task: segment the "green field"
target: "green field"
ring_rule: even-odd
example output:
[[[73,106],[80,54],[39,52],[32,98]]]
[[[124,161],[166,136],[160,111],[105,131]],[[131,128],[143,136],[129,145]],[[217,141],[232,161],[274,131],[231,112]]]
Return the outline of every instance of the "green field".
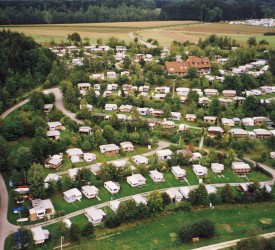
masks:
[[[22,25],[2,26],[2,28],[8,29],[15,31],[22,32],[33,37],[38,42],[48,44],[53,39],[58,42],[67,40],[67,35],[74,32],[78,32],[82,38],[89,38],[91,44],[96,43],[98,38],[102,38],[105,43],[110,37],[114,36],[122,40],[129,42],[133,40],[128,33],[135,32],[139,38],[146,41],[149,38],[153,38],[159,41],[160,45],[165,46],[169,46],[173,40],[181,42],[188,40],[192,42],[197,42],[200,37],[204,38],[209,36],[211,34],[216,34],[222,36],[226,35],[235,39],[244,46],[249,37],[254,36],[256,37],[257,41],[264,39],[269,42],[270,46],[275,47],[275,36],[264,36],[264,32],[274,32],[275,28],[258,27],[245,25],[230,25],[227,23],[202,23],[191,21],[156,21],[152,22],[103,23],[71,24],[47,25]]]
[[[172,212],[165,215],[161,214],[154,214],[150,219],[144,220],[140,220],[122,224],[120,227],[113,229],[107,229],[102,226],[98,226],[95,231],[95,235],[92,239],[88,238],[82,238],[81,244],[70,244],[69,249],[134,249],[180,249],[185,250],[244,237],[247,230],[252,226],[256,226],[262,229],[261,233],[272,232],[275,228],[275,202],[267,203],[255,204],[216,206],[215,209],[204,209],[194,210],[190,212]],[[184,221],[195,221],[204,218],[209,218],[215,223],[216,229],[215,236],[209,240],[202,240],[198,243],[181,244],[177,236],[178,229]],[[77,223],[82,228],[87,223],[87,219],[83,214],[71,219],[71,221]],[[52,240],[47,242],[41,247],[36,249],[52,249],[59,244]],[[54,230],[56,224],[47,227],[50,231]],[[7,244],[5,249],[9,249]],[[106,212],[109,213],[108,209]]]

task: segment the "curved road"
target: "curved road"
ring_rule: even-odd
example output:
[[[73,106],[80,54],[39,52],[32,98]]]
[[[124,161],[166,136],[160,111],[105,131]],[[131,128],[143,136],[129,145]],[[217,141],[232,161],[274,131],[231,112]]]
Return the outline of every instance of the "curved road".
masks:
[[[0,215],[0,249],[4,249],[4,243],[7,236],[12,232],[16,231],[20,227],[10,224],[7,219],[8,203],[8,192],[5,183],[0,172],[0,188],[1,192]],[[84,122],[76,118],[75,114],[65,109],[63,102],[63,96],[59,88],[52,88],[54,89],[45,90],[44,93],[53,93],[55,96],[55,106],[65,115],[69,117],[73,120],[79,124],[83,124]],[[44,226],[52,224],[65,218],[70,218],[80,214],[84,213],[85,209],[80,210],[72,213],[62,217],[33,225],[27,226],[25,227],[30,228],[39,225]],[[234,245],[239,240],[233,240],[235,241],[225,242],[200,248],[196,250],[220,249]],[[29,99],[26,99],[3,113],[1,116],[3,119],[14,110],[23,105],[29,101]],[[270,167],[260,163],[257,164],[261,167],[267,171],[272,174],[272,180],[267,183],[274,184],[275,178],[275,170]],[[155,153],[155,151],[168,147],[170,143],[160,141],[158,148],[142,155],[146,156],[151,155]],[[107,206],[109,202],[105,202],[92,207],[101,208]],[[129,196],[118,199],[118,200],[122,201],[130,199],[133,196]],[[270,234],[265,234],[264,237],[275,237],[275,232]],[[215,184],[212,186],[219,187],[224,186],[225,182],[220,184]],[[230,183],[231,186],[235,186],[239,185],[239,183]],[[150,192],[140,194],[146,196],[150,194]],[[159,190],[164,193],[168,188]],[[58,173],[61,174],[67,173],[66,171]]]

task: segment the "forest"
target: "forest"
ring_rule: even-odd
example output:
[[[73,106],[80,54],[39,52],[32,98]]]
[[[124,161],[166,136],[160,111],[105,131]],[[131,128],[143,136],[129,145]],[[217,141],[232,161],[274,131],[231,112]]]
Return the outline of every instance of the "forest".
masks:
[[[199,1],[192,1],[176,3],[164,6],[161,11],[159,19],[164,20],[197,20],[205,22],[213,22],[233,20],[251,19],[259,19],[268,16],[270,17],[274,15],[274,9],[266,9],[265,5],[261,5],[259,2],[255,3],[249,2],[234,2],[230,3],[225,1],[213,0],[201,0]]]
[[[275,17],[275,6],[273,1],[263,0],[255,2],[247,0],[226,1],[218,0],[206,0],[194,1],[186,0],[182,1],[176,0],[142,0],[138,1],[130,0],[90,0],[86,1],[82,0],[80,1],[0,1],[0,24],[44,24],[67,23],[82,23],[117,22],[140,21],[165,20],[194,20],[212,22],[227,20],[270,17]],[[160,12],[157,8],[161,8]]]
[[[21,95],[25,92],[38,86],[45,81],[46,77],[49,73],[51,71],[52,63],[56,56],[48,49],[44,48],[39,44],[38,44],[30,37],[18,33],[5,30],[1,30],[0,33],[0,62],[1,60],[0,69],[0,111],[5,110],[7,107],[12,105],[15,100],[15,98]]]

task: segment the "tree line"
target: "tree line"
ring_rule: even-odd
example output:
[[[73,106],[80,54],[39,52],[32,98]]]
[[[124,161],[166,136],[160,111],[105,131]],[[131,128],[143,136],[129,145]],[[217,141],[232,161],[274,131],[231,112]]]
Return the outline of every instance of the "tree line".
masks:
[[[144,0],[136,2],[136,1],[129,0],[109,1],[104,1],[42,1],[30,2],[26,1],[10,2],[0,2],[0,24],[40,24],[63,23],[68,23],[111,22],[142,21],[157,20],[159,12],[155,10],[155,4],[153,0]]]
[[[247,2],[230,3],[230,2],[215,0],[201,0],[199,1],[186,1],[172,4],[164,6],[161,11],[159,19],[164,20],[196,20],[206,22],[212,22],[241,19],[264,18],[267,11],[264,6],[257,3]],[[270,7],[269,10],[273,10]],[[273,12],[274,15],[274,9]]]
[[[0,59],[1,63],[0,68],[0,112],[4,110],[9,106],[12,105],[16,97],[20,96],[25,92],[38,86],[45,81],[46,77],[51,70],[52,64],[56,57],[49,49],[44,48],[33,40],[32,38],[16,32],[12,32],[8,30],[2,30],[0,33]]]
[[[233,3],[229,1],[210,0],[190,1],[164,0],[142,0],[138,1],[130,0],[115,0],[117,1],[105,0],[101,1],[97,0],[89,1],[4,1],[0,2],[0,24],[40,24],[63,23],[113,22],[140,21],[159,20],[194,20],[210,22],[214,22],[224,20],[229,20],[255,18],[271,17],[275,15],[274,4],[267,1],[257,1],[257,3],[249,1],[234,1]],[[161,8],[161,14],[156,8]]]

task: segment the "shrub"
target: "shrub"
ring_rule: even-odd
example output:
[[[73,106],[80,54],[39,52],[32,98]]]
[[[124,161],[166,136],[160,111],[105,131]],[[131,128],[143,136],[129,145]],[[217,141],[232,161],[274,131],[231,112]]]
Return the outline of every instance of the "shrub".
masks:
[[[214,224],[211,220],[207,219],[202,219],[204,220],[198,221],[193,223],[188,221],[183,224],[179,230],[178,234],[181,241],[182,242],[188,242],[192,240],[192,238],[197,237],[206,238],[210,238],[214,236],[215,228]]]
[[[74,223],[72,223],[70,229],[69,234],[70,240],[75,241],[79,241],[80,239],[80,229],[79,225],[78,225]]]
[[[161,193],[161,194],[163,201],[163,205],[165,206],[170,204],[171,203],[171,199],[167,193],[165,192],[163,193]]]
[[[179,237],[182,243],[183,242],[188,242],[192,240],[192,238],[197,237],[199,236],[197,235],[196,234],[196,230],[195,232],[194,224],[188,221],[186,222],[185,222],[179,230],[178,235],[179,233]]]
[[[195,222],[194,225],[196,229],[199,234],[199,237],[206,238],[210,238],[214,236],[215,227],[213,222],[211,220],[207,219],[204,219],[198,222]]]
[[[179,203],[178,209],[184,211],[191,211],[192,210],[192,206],[190,202],[183,201]]]
[[[94,227],[92,223],[90,222],[86,224],[82,230],[81,234],[83,235],[81,236],[88,236],[92,235],[94,231]]]
[[[113,228],[118,227],[121,223],[121,219],[116,215],[112,215],[108,216],[105,222],[105,226],[108,228]]]

